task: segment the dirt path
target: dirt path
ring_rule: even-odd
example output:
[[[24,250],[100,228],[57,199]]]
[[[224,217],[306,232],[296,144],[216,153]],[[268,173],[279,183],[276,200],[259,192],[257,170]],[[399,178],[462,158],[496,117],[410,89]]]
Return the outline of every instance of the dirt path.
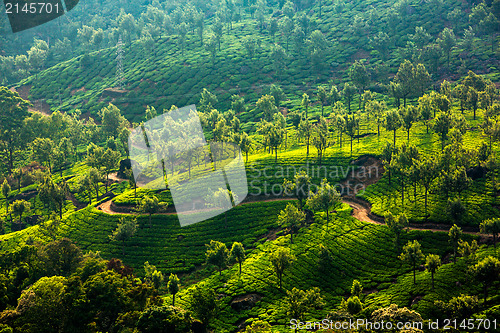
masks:
[[[352,216],[361,221],[378,225],[385,225],[382,218],[375,219],[370,216],[372,214],[369,208],[367,208],[357,202],[347,199],[343,199],[342,201],[347,204],[353,209]],[[415,230],[437,232],[449,232],[449,226],[445,225],[442,225],[443,229],[438,229],[439,225],[431,224],[424,224],[418,225],[412,224],[406,229],[411,230]],[[112,199],[110,199],[97,206],[97,209],[107,214],[112,215],[118,214],[127,215],[139,215],[139,213],[133,212],[116,212],[111,208]],[[272,199],[267,199],[255,201],[250,201],[242,203],[241,206],[255,202],[287,201],[291,199],[283,198],[274,198]],[[467,231],[463,231],[464,234],[468,234],[487,238],[491,238],[492,236],[488,234],[482,234],[478,232]],[[166,213],[158,213],[154,215],[176,215],[176,212],[168,212]]]
[[[352,216],[361,221],[378,225],[384,225],[385,223],[383,218],[372,213],[370,203],[356,197],[355,189],[357,184],[361,184],[367,186],[375,183],[383,176],[383,167],[381,161],[371,156],[363,156],[351,164],[361,167],[356,171],[352,169],[345,180],[340,183],[347,190],[341,201],[347,204],[353,209]],[[410,224],[407,230],[416,230],[438,232],[448,232],[450,226],[446,225],[440,225],[428,223],[422,224]],[[112,209],[112,198],[100,204],[96,208],[109,215],[119,214],[138,215],[136,212],[118,212]],[[282,201],[291,200],[291,198],[267,198],[265,197],[249,196],[240,204],[243,205],[255,202],[261,202]],[[463,233],[487,238],[491,238],[493,236],[473,231],[463,231]],[[122,181],[126,179],[118,178],[116,174],[110,174],[109,178],[116,181]],[[175,215],[176,212],[157,213],[156,215]]]

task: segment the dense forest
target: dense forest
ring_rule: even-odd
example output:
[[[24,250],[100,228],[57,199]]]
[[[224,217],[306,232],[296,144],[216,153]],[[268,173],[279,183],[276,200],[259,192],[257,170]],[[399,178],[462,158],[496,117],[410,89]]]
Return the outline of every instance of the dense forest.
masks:
[[[497,241],[500,231],[500,66],[499,53],[500,1],[410,0],[387,1],[300,0],[82,1],[73,10],[46,24],[13,34],[3,6],[0,15],[0,332],[379,332],[500,331],[500,257]],[[218,216],[181,228],[171,187],[222,167],[213,149],[190,149],[189,134],[167,119],[154,134],[155,139],[176,131],[187,141],[164,145],[168,158],[158,157],[156,172],[149,170],[144,178],[162,180],[164,189],[145,187],[135,174],[129,139],[133,130],[189,104],[195,104],[205,139],[213,147],[227,144],[227,158],[236,158],[239,149],[246,168],[248,195],[240,200],[228,189],[211,189],[203,210],[220,209],[226,199],[243,202]],[[363,321],[363,325],[343,327],[344,323]]]

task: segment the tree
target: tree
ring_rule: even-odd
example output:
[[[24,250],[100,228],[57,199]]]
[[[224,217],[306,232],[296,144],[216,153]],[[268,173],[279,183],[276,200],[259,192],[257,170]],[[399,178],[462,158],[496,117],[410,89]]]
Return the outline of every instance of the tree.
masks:
[[[127,168],[126,170],[125,168],[125,174],[130,186],[134,188],[134,198],[137,198],[137,186],[134,174],[132,169],[131,168]]]
[[[152,283],[157,291],[160,288],[163,283],[163,273],[155,268],[157,267],[149,264],[149,260],[144,263],[144,278],[148,283]]]
[[[275,104],[278,108],[280,106],[282,101],[285,100],[286,96],[281,87],[275,84],[272,84],[270,87],[269,94],[274,97]]]
[[[290,252],[289,248],[280,247],[273,251],[270,255],[270,260],[275,272],[276,272],[279,282],[279,289],[282,290],[282,280],[283,274],[287,268],[289,268],[296,259]]]
[[[99,116],[101,117],[102,125],[102,130],[107,137],[112,137],[116,138],[119,134],[122,129],[128,125],[128,121],[122,115],[120,110],[113,104],[109,103],[107,107],[102,108],[99,112]]]
[[[33,159],[41,163],[41,164],[46,163],[49,168],[49,171],[52,172],[52,158],[54,151],[54,142],[49,138],[37,138],[31,143],[31,147]]]
[[[208,39],[205,44],[205,47],[207,51],[209,51],[210,54],[212,58],[212,62],[214,66],[215,64],[216,57],[217,51],[217,41],[216,37],[212,34]]]
[[[56,208],[59,213],[59,218],[62,219],[62,216],[64,205],[66,201],[66,197],[69,191],[67,184],[64,182],[61,184],[56,184],[51,179],[48,183],[49,187],[50,186],[48,194],[51,202]]]
[[[245,37],[242,42],[243,45],[251,61],[255,54],[255,51],[257,47],[257,42],[254,37],[250,36],[245,36]]]
[[[270,121],[273,119],[273,115],[277,112],[278,112],[275,101],[274,96],[266,94],[260,98],[259,99],[256,104],[258,111],[263,113],[264,119],[268,121]]]
[[[455,46],[456,42],[456,37],[452,29],[448,28],[444,28],[442,32],[440,32],[439,37],[437,41],[440,46],[443,50],[447,56],[447,65],[449,69],[450,59],[450,54],[453,47]]]
[[[223,269],[226,268],[229,260],[229,251],[224,243],[218,241],[210,240],[210,244],[206,244],[207,249],[206,254],[206,262],[217,267],[220,275]]]
[[[463,233],[461,228],[454,224],[450,229],[448,233],[449,238],[449,242],[450,242],[453,248],[454,254],[454,261],[456,264],[456,255],[459,243],[461,239]]]
[[[416,239],[412,242],[410,241],[404,246],[403,251],[399,257],[400,260],[405,261],[412,266],[413,272],[413,276],[414,284],[416,284],[416,267],[423,258],[424,260],[424,256],[422,252],[420,243]]]
[[[247,133],[243,132],[240,138],[239,145],[240,148],[242,152],[244,152],[246,156],[246,161],[248,164],[248,155],[252,147],[252,142],[251,138]]]
[[[17,183],[18,187],[17,188],[19,194],[20,192],[21,186],[21,182],[22,178],[24,175],[24,171],[22,167],[19,167],[12,170],[12,174],[13,178],[17,180]]]
[[[171,273],[168,280],[167,285],[168,290],[171,295],[172,293],[172,306],[175,306],[175,296],[179,290],[179,287],[180,283],[179,279],[176,274]]]
[[[125,242],[131,238],[135,233],[138,227],[136,219],[120,218],[119,223],[117,227],[113,232],[111,236],[111,239],[122,242],[122,255],[125,255]]]
[[[360,281],[356,279],[354,279],[351,288],[351,296],[355,296],[360,297],[363,290],[363,287]]]
[[[83,259],[81,250],[68,238],[64,238],[50,242],[43,246],[39,253],[39,256],[43,265],[46,274],[50,275],[69,276],[75,272],[75,271],[80,265]]]
[[[250,325],[246,326],[244,333],[272,333],[272,329],[271,325],[267,322],[262,320],[254,320]]]
[[[362,98],[362,110],[363,114],[366,110],[366,107],[368,103],[372,101],[373,97],[373,93],[369,90],[365,90],[363,93]],[[370,113],[367,113],[367,120],[369,120]]]
[[[306,217],[305,213],[300,210],[292,203],[288,203],[284,210],[281,210],[277,218],[278,224],[283,228],[290,228],[291,242],[293,244],[293,233],[297,231],[304,221],[305,221]]]
[[[387,131],[393,131],[393,146],[396,147],[396,132],[401,126],[402,121],[399,112],[396,110],[391,110],[386,113],[384,125]]]
[[[452,218],[455,223],[459,223],[466,213],[467,212],[461,200],[458,197],[454,199],[449,198],[448,201],[448,206],[447,208],[448,212]],[[457,184],[456,180],[461,180],[454,177],[451,179],[455,182],[454,186],[459,186],[461,185]]]
[[[323,118],[324,114],[324,106],[326,106],[329,100],[329,95],[328,97],[329,92],[328,92],[326,87],[324,86],[319,86],[318,89],[317,98],[321,105],[321,115]]]
[[[327,140],[328,138],[328,126],[325,118],[321,117],[320,120],[314,128],[313,144],[316,148],[318,152],[318,156],[319,164],[321,165],[323,153],[326,149],[328,144]]]
[[[306,154],[308,157],[309,153],[310,137],[311,137],[313,130],[312,124],[306,119],[301,120],[299,124],[299,135],[305,139],[306,145]]]
[[[496,250],[496,239],[498,235],[500,232],[500,218],[493,218],[483,221],[480,225],[480,229],[481,233],[490,234],[493,236],[493,242],[495,250]]]
[[[203,112],[211,112],[217,104],[218,100],[215,94],[212,93],[205,88],[204,87],[201,93],[199,102],[200,106],[200,111]]]
[[[436,109],[434,105],[433,100],[430,95],[424,94],[423,96],[418,99],[418,114],[419,112],[421,118],[425,124],[426,126],[426,133],[429,133],[429,123],[432,116],[435,115]]]
[[[200,320],[205,328],[210,324],[210,322],[215,316],[218,312],[219,308],[219,305],[217,301],[217,297],[214,289],[204,288],[197,286],[192,293],[189,308],[196,318]]]
[[[425,267],[427,271],[431,273],[432,287],[433,290],[434,288],[434,274],[441,264],[441,260],[438,254],[430,254],[426,256],[426,260]]]
[[[380,124],[382,124],[384,119],[383,116],[387,108],[387,107],[384,101],[380,102],[381,101],[371,100],[367,102],[365,107],[368,114],[372,115],[375,120],[377,124],[377,135],[380,136]]]
[[[390,184],[391,186],[392,172],[392,165],[393,165],[392,161],[393,157],[397,152],[397,147],[388,142],[384,148],[381,155],[381,158],[383,162],[384,166],[388,173],[389,186]]]
[[[284,179],[283,185],[284,191],[286,195],[294,195],[297,199],[299,203],[300,208],[302,211],[304,201],[308,196],[310,189],[311,183],[311,179],[309,175],[304,171],[295,174],[293,180]]]
[[[19,224],[22,224],[22,217],[24,213],[25,212],[30,210],[31,204],[31,203],[24,200],[15,200],[12,205],[12,209],[13,213],[19,217]]]
[[[225,226],[227,229],[227,210],[231,207],[233,207],[238,200],[238,197],[236,193],[234,193],[226,188],[219,188],[218,190],[214,191],[209,190],[210,194],[205,198],[206,206],[222,210],[224,209]]]
[[[370,42],[371,46],[376,50],[377,50],[382,57],[383,60],[387,59],[388,54],[391,43],[391,40],[388,34],[384,32],[380,31],[370,40]]]
[[[404,213],[399,215],[395,217],[391,212],[388,212],[385,216],[384,218],[385,222],[389,228],[395,235],[396,236],[395,241],[396,246],[400,245],[399,244],[400,236],[403,231],[405,231],[409,224],[408,220],[405,214]]]
[[[353,86],[346,82],[342,91],[342,95],[348,107],[348,112],[350,115],[351,111],[351,105],[354,95],[356,92],[356,88]]]
[[[6,202],[6,211],[8,214],[9,208],[9,201],[8,197],[10,196],[11,188],[6,178],[2,184],[2,193],[5,198]]]
[[[327,230],[328,232],[329,214],[329,210],[334,207],[341,202],[341,196],[333,186],[328,183],[327,179],[323,179],[319,188],[317,192],[315,193],[310,192],[307,201],[307,205],[316,211],[324,211],[326,214],[326,220]]]
[[[358,109],[360,108],[362,99],[362,94],[365,89],[369,85],[370,79],[369,75],[363,63],[357,60],[349,67],[349,75],[350,79],[353,83],[358,89],[359,97],[359,105]]]
[[[323,299],[319,288],[315,287],[306,291],[301,290],[295,287],[291,291],[287,291],[287,295],[285,299],[285,307],[287,315],[291,318],[295,318],[302,321],[304,317],[307,312],[315,309],[319,309],[323,307],[325,303]],[[297,332],[298,328],[296,327],[295,331]]]
[[[478,106],[479,96],[478,92],[475,88],[471,87],[470,86],[467,90],[466,104],[469,108],[473,110],[473,115],[475,121],[476,118],[476,113]]]
[[[279,45],[275,43],[272,47],[270,57],[277,77],[280,78],[281,74],[285,67],[285,62],[288,56],[284,49]]]
[[[463,257],[464,257],[466,261],[473,260],[471,261],[475,260],[476,254],[477,251],[479,247],[477,241],[473,240],[470,245],[467,241],[460,240],[459,243],[458,249],[458,253]]]
[[[242,263],[245,259],[245,251],[242,243],[238,242],[234,242],[231,248],[230,253],[230,259],[237,262],[239,265],[239,273],[241,276],[242,267]]]
[[[67,290],[67,278],[60,276],[45,277],[41,278],[28,288],[23,290],[18,300],[17,313],[22,314],[16,321],[20,326],[24,327],[29,326],[31,330],[40,332],[45,330],[49,327],[58,331],[63,331],[63,325],[62,320],[67,314],[67,310],[61,306],[64,297]]]
[[[278,150],[282,143],[284,138],[285,129],[280,126],[278,125],[280,124],[273,124],[269,129],[267,135],[268,135],[268,139],[269,147],[274,150],[275,154],[275,163],[277,163],[278,151]]]
[[[269,35],[271,36],[273,43],[275,40],[275,35],[278,31],[279,27],[278,26],[278,21],[275,19],[270,19],[270,21],[268,27],[269,31]]]
[[[496,282],[500,279],[500,262],[496,257],[488,256],[482,260],[474,266],[474,271],[476,279],[483,284],[484,298],[485,303],[488,296],[488,290],[491,285]]]
[[[119,152],[112,150],[109,147],[104,153],[102,157],[102,163],[101,165],[105,171],[106,177],[106,192],[108,192],[109,173],[114,169],[118,167],[120,160],[121,156]]]
[[[403,98],[404,102],[404,107],[406,107],[406,102],[408,97],[414,92],[415,88],[415,80],[416,82],[415,74],[416,70],[412,63],[408,60],[406,60],[402,63],[401,63],[397,73],[394,79],[395,83],[399,84],[400,88],[401,97]]]
[[[446,113],[440,112],[438,114],[434,120],[433,129],[434,131],[440,135],[440,137],[442,145],[442,152],[444,149],[445,142],[452,125],[452,120],[450,115]]]
[[[160,208],[159,202],[157,197],[155,196],[145,196],[140,203],[137,209],[141,212],[147,214],[149,214],[149,227],[153,226],[152,225],[152,219],[151,221],[152,214],[156,214]]]
[[[434,302],[434,305],[439,309],[444,312],[447,318],[451,318],[456,320],[460,320],[463,318],[469,318],[478,311],[478,305],[479,301],[477,296],[471,296],[460,294],[460,296],[455,297],[451,298],[449,302],[444,302],[440,300]]]
[[[345,129],[346,133],[350,138],[350,155],[352,159],[352,154],[353,140],[357,130],[359,129],[359,119],[353,114],[349,115],[346,115],[345,120]]]
[[[279,27],[286,41],[286,48],[287,52],[289,48],[289,39],[292,33],[294,28],[294,24],[290,17],[286,16],[279,21]]]
[[[305,119],[308,120],[308,109],[311,103],[309,96],[307,93],[305,93],[302,95],[301,106],[305,108]]]
[[[212,28],[213,33],[218,46],[218,49],[220,52],[221,48],[221,44],[223,33],[223,26],[221,20],[218,18],[216,18],[211,28]]]
[[[428,193],[432,182],[436,179],[437,175],[438,168],[436,160],[434,158],[426,156],[423,159],[416,161],[415,167],[417,171],[418,177],[418,182],[424,187],[425,191],[425,198],[424,200],[425,212],[427,216],[428,202]]]
[[[168,333],[189,332],[193,324],[193,320],[189,311],[185,310],[181,308],[168,305],[159,306],[153,305],[154,306],[149,306],[141,312],[139,312],[140,316],[137,320],[136,327],[140,332],[147,333]]]
[[[407,140],[409,144],[410,138],[410,131],[413,124],[417,120],[418,116],[418,110],[416,107],[409,105],[411,106],[404,107],[399,110],[401,117],[403,127],[406,129],[407,133]]]
[[[414,81],[415,79],[415,92],[418,96],[422,96],[427,88],[431,80],[430,75],[427,70],[423,64],[420,63],[415,66]]]

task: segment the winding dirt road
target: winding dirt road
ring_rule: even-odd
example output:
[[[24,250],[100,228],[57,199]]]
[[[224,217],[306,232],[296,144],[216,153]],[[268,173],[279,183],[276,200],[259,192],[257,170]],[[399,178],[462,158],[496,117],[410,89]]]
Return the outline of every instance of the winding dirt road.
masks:
[[[362,157],[352,163],[369,170],[371,168],[376,168],[377,172],[361,175],[353,170],[349,174],[345,180],[340,184],[349,189],[348,194],[342,197],[342,202],[348,204],[352,209],[352,216],[361,221],[379,225],[385,224],[383,218],[372,213],[370,203],[364,201],[356,197],[353,186],[357,184],[362,184],[366,186],[376,183],[382,177],[383,171],[382,163],[378,159],[371,157]],[[438,232],[448,232],[450,226],[428,223],[410,224],[407,230],[416,230]],[[112,198],[100,204],[97,209],[109,215],[119,214],[139,215],[134,211],[120,212],[113,210],[112,203]],[[255,202],[260,202],[281,201],[290,200],[290,198],[262,198],[254,198],[240,204],[243,205]],[[463,233],[488,238],[493,236],[486,234],[482,234],[476,231],[464,231]],[[115,181],[121,181],[126,180],[116,176],[116,174],[110,174],[109,178]],[[164,213],[159,213],[156,215],[172,215],[177,214],[174,212],[168,212]]]

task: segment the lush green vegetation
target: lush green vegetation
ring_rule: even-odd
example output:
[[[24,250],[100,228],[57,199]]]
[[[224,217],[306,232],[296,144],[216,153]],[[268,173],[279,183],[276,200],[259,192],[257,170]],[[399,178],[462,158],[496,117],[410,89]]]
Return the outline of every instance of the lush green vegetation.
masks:
[[[444,319],[500,319],[500,264],[497,243],[500,227],[500,128],[498,23],[500,2],[426,1],[252,1],[147,1],[119,7],[116,1],[90,1],[83,3],[58,20],[17,35],[9,34],[5,15],[0,15],[0,85],[0,100],[0,332],[44,332],[49,327],[61,332],[289,332],[291,318],[303,321],[366,319],[390,321]],[[196,104],[206,141],[217,144],[228,142],[241,150],[247,173],[249,194],[245,202],[214,218],[181,228],[167,182],[171,187],[223,167],[225,156],[215,163],[206,147],[160,160],[161,168],[145,170],[142,176],[160,185],[158,190],[142,188],[130,168],[128,139],[133,129],[161,114],[187,104]],[[186,137],[185,128],[169,121],[153,135],[165,135],[173,128]],[[216,188],[206,209],[217,207],[226,190]],[[178,141],[165,149],[184,148]]]

